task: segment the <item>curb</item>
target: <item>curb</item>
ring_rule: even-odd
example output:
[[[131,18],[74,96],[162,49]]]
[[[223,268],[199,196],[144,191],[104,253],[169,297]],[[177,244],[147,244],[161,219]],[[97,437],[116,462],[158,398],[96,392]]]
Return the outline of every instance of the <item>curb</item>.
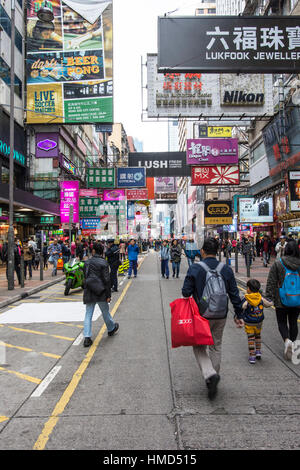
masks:
[[[60,276],[60,277],[54,280],[52,280],[42,285],[40,285],[27,291],[28,292],[23,292],[23,293],[10,298],[10,299],[0,302],[0,309],[25,298],[29,297],[34,294],[43,290],[64,280],[64,276]]]

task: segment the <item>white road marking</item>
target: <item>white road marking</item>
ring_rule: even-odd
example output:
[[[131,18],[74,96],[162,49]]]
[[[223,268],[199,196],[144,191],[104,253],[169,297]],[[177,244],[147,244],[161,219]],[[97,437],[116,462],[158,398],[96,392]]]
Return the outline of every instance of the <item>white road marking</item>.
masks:
[[[32,394],[31,397],[40,397],[58,373],[62,367],[63,366],[55,366],[49,373]]]
[[[73,343],[72,345],[74,346],[78,346],[82,341],[83,339],[83,333],[80,333],[80,334]]]

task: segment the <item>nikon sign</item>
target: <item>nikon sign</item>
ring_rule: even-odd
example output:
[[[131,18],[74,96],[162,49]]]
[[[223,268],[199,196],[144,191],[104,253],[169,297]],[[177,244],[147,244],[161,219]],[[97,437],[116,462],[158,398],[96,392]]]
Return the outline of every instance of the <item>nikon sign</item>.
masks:
[[[252,17],[236,16],[215,16],[195,17],[160,17],[158,21],[158,71],[162,73],[169,72],[191,72],[214,73],[230,72],[243,73],[296,73],[300,71],[300,16],[256,16]]]

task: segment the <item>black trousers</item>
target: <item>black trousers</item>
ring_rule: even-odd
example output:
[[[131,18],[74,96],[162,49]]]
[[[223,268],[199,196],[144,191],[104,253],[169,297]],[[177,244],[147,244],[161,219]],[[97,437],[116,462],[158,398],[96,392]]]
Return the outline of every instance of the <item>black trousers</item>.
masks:
[[[283,339],[290,339],[293,343],[297,339],[298,333],[298,323],[297,323],[300,311],[300,308],[276,308],[276,314],[278,325],[279,331]]]
[[[118,288],[118,274],[117,276],[118,270],[119,265],[114,265],[116,266],[111,266],[110,278],[111,282],[111,286],[113,290],[117,290]]]

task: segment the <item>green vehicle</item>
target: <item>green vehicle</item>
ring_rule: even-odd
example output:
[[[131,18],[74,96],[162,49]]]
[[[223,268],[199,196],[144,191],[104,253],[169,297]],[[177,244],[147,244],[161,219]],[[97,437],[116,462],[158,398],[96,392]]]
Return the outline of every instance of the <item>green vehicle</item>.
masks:
[[[70,289],[83,288],[84,276],[84,262],[82,262],[76,259],[77,258],[72,258],[69,262],[64,265],[66,279],[64,295],[66,296],[70,293]]]

